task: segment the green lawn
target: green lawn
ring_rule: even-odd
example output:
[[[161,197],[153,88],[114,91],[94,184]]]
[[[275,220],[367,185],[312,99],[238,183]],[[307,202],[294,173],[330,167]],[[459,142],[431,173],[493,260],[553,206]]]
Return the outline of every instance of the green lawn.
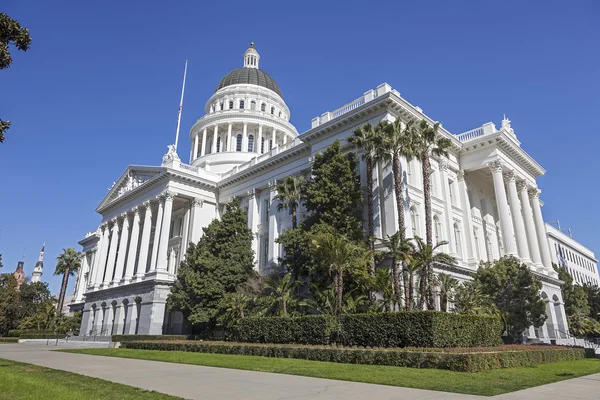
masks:
[[[74,400],[103,398],[101,399],[154,400],[180,399],[179,398],[120,384],[110,382],[73,373],[56,370],[29,364],[0,359],[0,398],[4,400],[37,400],[41,399],[48,400]]]
[[[434,369],[420,369],[385,366],[344,364],[293,359],[274,358],[168,351],[121,349],[83,349],[81,350],[61,350],[67,352],[171,362],[277,373],[380,384],[470,394],[491,396],[600,372],[600,359],[587,359],[528,367],[494,370],[475,373],[465,373]]]

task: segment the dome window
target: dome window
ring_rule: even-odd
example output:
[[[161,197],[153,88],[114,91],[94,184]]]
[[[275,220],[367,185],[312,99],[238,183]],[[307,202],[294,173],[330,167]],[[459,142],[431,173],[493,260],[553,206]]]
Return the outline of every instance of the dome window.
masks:
[[[250,108],[251,110],[255,110],[256,108],[256,103],[253,99],[253,101],[251,101]]]
[[[248,147],[247,151],[249,152],[253,152],[254,150],[254,137],[253,135],[249,135],[248,138]]]
[[[240,100],[239,104],[239,108],[242,109],[244,109],[244,100]]]
[[[220,109],[221,111],[224,110],[224,102],[220,102]]]
[[[273,107],[271,107],[271,113],[273,116],[275,112],[275,108]]]
[[[234,108],[234,104],[233,100],[230,100],[229,103],[229,109],[233,109]]]
[[[264,112],[266,111],[266,105],[267,104],[263,103],[261,105],[261,111]]]
[[[281,117],[282,116],[282,112],[280,111],[279,110],[279,115],[277,116]]]
[[[236,139],[237,139],[236,147],[236,151],[242,151],[242,135],[240,134],[238,134]]]

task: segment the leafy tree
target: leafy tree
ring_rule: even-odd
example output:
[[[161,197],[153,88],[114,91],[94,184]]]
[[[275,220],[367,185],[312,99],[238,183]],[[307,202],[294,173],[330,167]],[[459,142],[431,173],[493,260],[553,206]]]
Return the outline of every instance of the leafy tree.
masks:
[[[426,244],[433,247],[432,220],[431,197],[431,170],[430,159],[431,155],[438,157],[448,157],[448,150],[452,144],[450,139],[441,137],[438,133],[440,122],[436,122],[432,127],[425,119],[418,122],[414,120],[408,123],[406,129],[408,138],[413,155],[421,162],[423,179],[423,189],[425,209]],[[426,295],[427,305],[428,309],[434,309],[434,303],[432,287],[432,283],[428,279],[433,277],[433,264],[427,266],[427,274],[421,275],[421,290]]]
[[[0,252],[0,268],[4,267],[3,266],[2,259],[2,255]]]
[[[498,310],[504,325],[504,331],[510,341],[517,342],[521,340],[522,334],[530,325],[537,327],[542,325],[546,319],[544,302],[540,296],[542,285],[541,281],[533,275],[529,268],[518,259],[512,256],[505,256],[493,264],[489,263],[482,263],[474,278],[482,293],[488,297]]]
[[[447,305],[449,298],[458,285],[458,280],[453,277],[449,274],[443,273],[438,273],[437,276],[436,282],[439,289],[440,299],[440,307],[441,311],[446,312],[447,310]]]
[[[413,262],[419,273],[420,278],[419,291],[419,297],[418,308],[422,309],[423,305],[427,303],[428,309],[435,309],[435,305],[433,302],[433,287],[429,284],[433,279],[433,264],[440,263],[452,265],[456,263],[456,258],[438,250],[447,244],[444,240],[434,246],[427,244],[419,237],[414,237],[415,247],[411,257]]]
[[[23,27],[15,20],[11,18],[5,13],[0,13],[0,69],[5,69],[9,67],[13,60],[10,54],[9,45],[14,45],[18,50],[27,51],[31,43],[31,39],[28,29]],[[4,121],[0,120],[0,143],[4,141],[4,134],[9,127],[10,127],[11,121]]]
[[[453,312],[461,314],[473,314],[494,315],[498,315],[498,311],[487,296],[483,294],[477,282],[473,281],[467,281],[457,286],[452,303],[453,303]]]
[[[588,297],[588,304],[590,307],[590,312],[589,316],[594,319],[600,321],[600,287],[593,285],[584,285],[583,288],[586,293]]]
[[[303,176],[293,177],[295,176],[287,176],[277,187],[277,193],[276,198],[279,202],[278,207],[278,211],[285,209],[290,209],[292,217],[292,229],[297,229],[297,209],[300,204],[301,196],[301,187],[305,184],[305,180]]]
[[[220,220],[213,220],[204,230],[204,234],[197,244],[191,244],[180,266],[177,279],[169,297],[168,302],[170,310],[180,310],[192,325],[205,324],[209,326],[214,326],[223,310],[221,302],[225,294],[235,292],[237,287],[246,281],[253,273],[252,233],[248,227],[245,213],[240,207],[238,199],[226,204],[226,211]]]
[[[570,331],[577,337],[584,337],[600,333],[600,323],[591,315],[591,311],[588,294],[589,289],[573,284],[573,278],[565,269],[553,264],[553,267],[558,274],[558,278],[564,283],[561,288],[565,311]]]
[[[321,153],[316,155],[312,170],[312,176],[306,185],[304,196],[306,209],[309,214],[305,221],[305,227],[307,231],[315,224],[325,224],[331,227],[336,231],[352,240],[362,240],[362,193],[360,185],[360,177],[358,173],[358,161],[355,153],[342,154],[339,140],[336,141]]]
[[[81,260],[83,256],[82,252],[78,252],[73,248],[69,248],[67,249],[63,249],[63,254],[56,258],[58,262],[55,269],[54,275],[62,275],[63,277],[57,305],[58,313],[61,315],[69,277],[74,276],[79,270],[81,266]]]
[[[415,249],[411,241],[405,238],[404,229],[402,229],[390,236],[389,235],[384,239],[379,240],[386,250],[383,251],[383,256],[391,260],[392,279],[394,295],[396,304],[400,304],[400,292],[401,294],[399,278],[399,263],[407,263],[411,261],[411,255]],[[408,288],[406,284],[407,277],[405,277],[405,296],[407,293]]]
[[[360,260],[364,261],[366,250],[361,245],[357,244],[338,232],[333,231],[329,232],[320,232],[313,240],[313,253],[317,258],[321,260],[322,265],[326,267],[330,275],[335,289],[336,297],[335,310],[337,314],[341,314],[343,310],[344,280],[344,275],[351,273],[353,269],[361,267]]]
[[[44,311],[46,303],[51,303],[52,298],[46,283],[39,282],[35,283],[23,283],[19,288],[16,278],[11,274],[0,274],[0,336],[6,335],[9,329],[17,329],[24,320]]]
[[[289,306],[293,307],[299,305],[298,301],[294,297],[294,290],[298,287],[302,285],[302,282],[293,279],[290,273],[282,275],[276,274],[274,276],[267,280],[265,288],[268,293],[269,300],[269,309],[276,314],[283,316],[287,316]]]

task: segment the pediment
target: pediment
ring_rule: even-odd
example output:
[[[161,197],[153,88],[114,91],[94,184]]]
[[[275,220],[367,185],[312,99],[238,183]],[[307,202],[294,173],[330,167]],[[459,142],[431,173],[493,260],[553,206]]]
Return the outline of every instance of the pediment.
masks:
[[[126,170],[116,182],[114,182],[108,193],[96,209],[98,210],[102,209],[132,191],[136,190],[145,185],[154,178],[164,172],[165,168],[157,167],[129,166]]]

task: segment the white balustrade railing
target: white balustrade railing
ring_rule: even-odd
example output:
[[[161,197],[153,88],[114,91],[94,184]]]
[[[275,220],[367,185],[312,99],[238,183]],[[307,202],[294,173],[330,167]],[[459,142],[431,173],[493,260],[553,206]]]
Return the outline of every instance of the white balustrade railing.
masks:
[[[188,171],[198,172],[198,167],[195,167],[188,164],[180,163],[180,168],[184,170],[190,170]]]
[[[363,97],[359,98],[348,104],[331,112],[332,116],[332,118],[336,118],[364,104],[365,104],[365,100],[363,95]]]
[[[474,129],[457,135],[458,140],[462,142],[464,142],[470,140],[474,138],[479,137],[484,135],[484,131],[483,127],[479,127],[479,128]]]

